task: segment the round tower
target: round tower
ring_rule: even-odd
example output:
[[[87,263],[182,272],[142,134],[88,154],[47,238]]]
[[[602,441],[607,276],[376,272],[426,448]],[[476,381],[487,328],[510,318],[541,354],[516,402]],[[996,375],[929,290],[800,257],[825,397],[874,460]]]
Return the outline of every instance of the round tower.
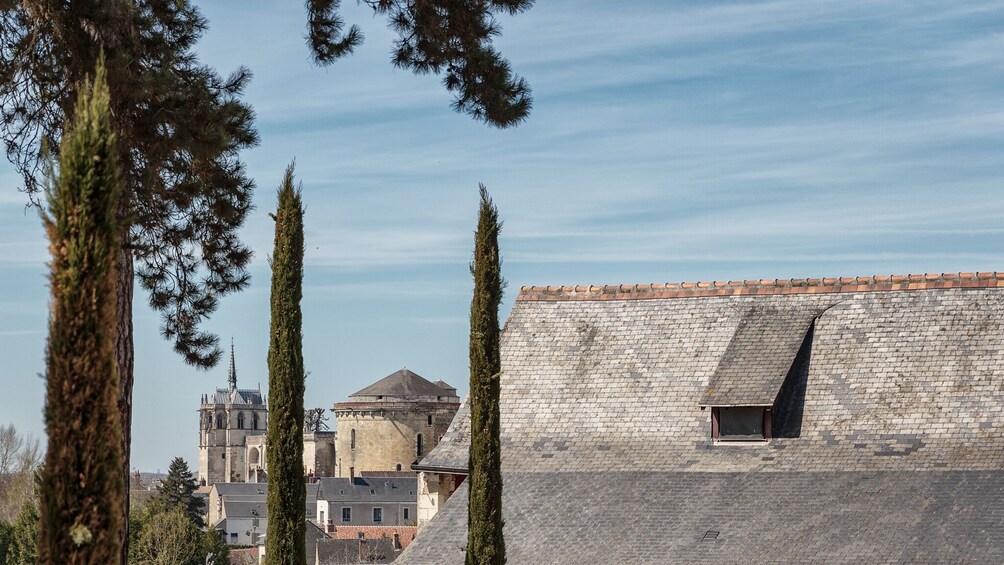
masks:
[[[347,402],[336,403],[333,408],[337,422],[336,457],[336,476],[354,478],[367,471],[400,471],[411,472],[411,466],[436,446],[458,410],[460,402],[456,389],[441,381],[433,383],[407,369],[402,369],[351,395]]]

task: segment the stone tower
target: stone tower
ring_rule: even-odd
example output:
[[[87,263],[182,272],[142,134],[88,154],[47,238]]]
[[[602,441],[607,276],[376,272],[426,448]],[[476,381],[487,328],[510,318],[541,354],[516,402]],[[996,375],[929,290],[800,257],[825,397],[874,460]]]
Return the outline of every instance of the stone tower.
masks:
[[[407,369],[402,369],[351,395],[348,402],[336,403],[333,408],[337,424],[336,455],[336,476],[354,478],[366,471],[411,471],[411,466],[437,445],[461,404],[456,389],[441,381],[431,382]]]
[[[233,346],[232,343],[228,379],[228,388],[218,389],[211,395],[203,395],[201,399],[199,436],[200,442],[199,482],[206,486],[222,482],[244,482],[254,470],[264,465],[263,461],[252,461],[260,451],[246,449],[248,437],[265,435],[267,428],[267,408],[260,389],[238,389]]]

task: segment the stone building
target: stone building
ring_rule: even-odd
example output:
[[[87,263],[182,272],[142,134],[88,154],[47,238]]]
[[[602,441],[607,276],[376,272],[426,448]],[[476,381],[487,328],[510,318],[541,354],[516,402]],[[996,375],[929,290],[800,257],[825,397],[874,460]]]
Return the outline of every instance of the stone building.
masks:
[[[410,467],[436,446],[448,427],[459,407],[459,398],[455,389],[442,381],[431,382],[407,369],[402,369],[351,395],[347,402],[337,403],[333,407],[337,428],[335,477],[355,478],[365,471],[409,471]]]
[[[956,274],[719,282],[607,287],[523,287],[502,333],[501,426],[504,531],[508,563],[1002,563],[1004,554],[1004,273]],[[463,483],[402,554],[398,563],[463,564],[467,533],[467,482]],[[461,411],[444,441],[415,467],[437,475],[466,475],[469,438]]]
[[[267,427],[267,408],[260,389],[238,389],[233,347],[232,344],[228,378],[229,388],[217,389],[213,395],[202,395],[199,418],[200,422],[199,438],[200,442],[199,479],[201,485],[205,486],[221,482],[244,482],[248,476],[246,448],[248,437],[264,434]]]
[[[200,451],[199,480],[201,485],[210,486],[216,483],[243,482],[261,483],[267,480],[267,461],[266,456],[268,410],[260,389],[238,389],[233,347],[232,345],[227,389],[217,389],[214,395],[203,395],[200,410]],[[317,432],[305,432],[303,436],[303,455],[304,475],[311,478],[333,476],[336,462],[336,431],[321,431]]]

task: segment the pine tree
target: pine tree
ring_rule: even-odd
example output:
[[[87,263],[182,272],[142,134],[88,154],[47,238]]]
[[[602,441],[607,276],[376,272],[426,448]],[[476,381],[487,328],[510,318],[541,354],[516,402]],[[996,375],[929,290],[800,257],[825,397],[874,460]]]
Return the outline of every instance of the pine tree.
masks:
[[[103,63],[98,63],[94,84],[80,89],[71,128],[60,144],[58,179],[53,179],[48,189],[49,211],[44,220],[52,256],[50,281],[52,294],[47,353],[47,390],[45,416],[49,446],[42,477],[39,542],[39,557],[43,562],[70,564],[111,563],[121,559],[122,500],[126,495],[122,466],[121,425],[118,409],[119,380],[116,371],[115,350],[116,256],[120,242],[116,211],[122,188],[115,135],[112,131],[108,91]]]
[[[505,283],[501,276],[501,262],[498,244],[498,236],[501,226],[498,220],[498,212],[485,187],[480,185],[481,200],[471,272],[474,277],[474,289],[470,317],[470,391],[471,421],[468,482],[469,490],[468,538],[466,560],[467,564],[494,565],[505,563],[505,547],[503,535],[501,460],[500,451],[500,413],[499,404],[501,367],[498,311]]]
[[[29,2],[3,2],[0,11],[0,70],[0,127],[7,156],[21,174],[29,200],[37,205],[46,147],[57,147],[72,114],[78,83],[94,70],[100,51],[105,53],[113,128],[119,140],[119,158],[125,187],[116,212],[121,224],[117,261],[116,354],[120,386],[119,397],[123,481],[128,482],[134,360],[132,305],[135,278],[149,293],[149,305],[163,316],[162,332],[187,362],[202,368],[214,366],[222,354],[217,337],[200,329],[201,324],[216,308],[220,297],[245,288],[249,280],[246,268],[252,253],[236,234],[250,210],[254,185],[238,157],[240,150],[257,144],[251,108],[239,99],[251,76],[244,67],[225,77],[200,62],[193,49],[208,24],[193,3],[156,0],[66,2],[59,0],[36,0]],[[125,529],[129,497],[122,500],[122,522]],[[123,528],[123,565],[127,534]]]
[[[35,500],[33,499],[25,502],[12,530],[11,540],[6,563],[10,565],[35,565],[39,563],[37,549],[39,533],[39,515]]]
[[[500,12],[512,15],[529,10],[534,0],[362,0],[377,14],[387,16],[390,28],[399,33],[392,59],[396,67],[409,69],[419,74],[442,73],[444,86],[454,94],[453,108],[495,127],[505,128],[517,125],[527,117],[532,106],[531,90],[525,80],[513,74],[508,61],[492,47],[492,38],[502,33],[496,17]],[[342,33],[344,23],[339,14],[340,0],[307,0],[309,34],[307,39],[315,62],[321,65],[328,65],[351,52],[364,39],[360,29],[353,25],[347,33]]]
[[[278,205],[275,220],[274,251],[272,257],[270,344],[268,355],[269,379],[269,419],[266,457],[269,471],[267,505],[269,521],[266,539],[266,559],[268,564],[279,565],[304,564],[305,555],[305,534],[304,511],[306,496],[302,459],[302,444],[305,378],[302,351],[302,322],[301,307],[304,245],[303,236],[303,211],[300,188],[294,186],[294,164],[287,168],[278,192]]]
[[[156,499],[167,509],[178,508],[184,511],[195,524],[201,527],[203,523],[203,515],[204,505],[201,499],[194,496],[194,492],[197,488],[197,482],[185,459],[176,456],[171,462],[168,474],[164,481],[159,485]]]

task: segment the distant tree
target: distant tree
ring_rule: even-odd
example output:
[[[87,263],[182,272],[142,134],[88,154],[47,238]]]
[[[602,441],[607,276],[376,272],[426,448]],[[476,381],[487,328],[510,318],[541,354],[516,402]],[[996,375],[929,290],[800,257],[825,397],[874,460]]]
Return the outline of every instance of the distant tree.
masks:
[[[230,565],[229,552],[229,547],[221,540],[219,536],[212,528],[202,533],[202,549],[200,554],[206,556],[206,565]]]
[[[116,258],[120,242],[116,211],[122,188],[115,135],[112,130],[104,65],[99,61],[94,82],[80,90],[70,131],[63,137],[59,155],[59,173],[48,188],[48,212],[43,219],[50,242],[50,281],[51,291],[49,333],[46,360],[47,382],[45,416],[49,448],[42,476],[38,557],[45,563],[80,564],[117,562],[121,557],[122,502],[127,494],[122,472],[121,423],[118,409],[119,387],[115,354]]]
[[[198,487],[198,484],[186,461],[180,457],[175,457],[170,464],[167,476],[158,487],[156,499],[165,509],[178,508],[183,510],[195,524],[201,527],[203,523],[204,505],[202,500],[193,494]]]
[[[481,199],[471,272],[474,277],[474,289],[470,317],[470,373],[471,439],[469,451],[469,495],[468,536],[466,564],[505,564],[505,547],[503,535],[501,459],[500,454],[500,412],[499,405],[501,368],[498,312],[505,283],[501,276],[501,262],[498,244],[498,235],[501,228],[497,209],[492,202],[486,188],[482,185],[479,190]]]
[[[38,535],[39,517],[38,508],[34,499],[29,499],[24,505],[12,529],[11,538],[11,543],[8,550],[8,565],[35,565],[39,562],[37,549],[39,534]]]
[[[148,510],[148,514],[144,520],[135,547],[131,548],[131,562],[141,565],[203,565],[205,561],[203,534],[182,508],[164,508],[154,503]]]
[[[10,562],[10,550],[13,540],[13,533],[14,529],[12,524],[10,524],[5,521],[0,520],[0,563],[6,564]]]
[[[193,3],[156,0],[67,2],[62,0],[0,1],[0,128],[7,156],[21,174],[29,200],[38,204],[46,147],[57,148],[77,97],[77,85],[94,70],[100,51],[106,54],[112,125],[118,137],[125,187],[116,215],[123,222],[117,257],[117,354],[123,455],[123,480],[128,481],[134,357],[132,314],[134,278],[149,292],[149,305],[163,316],[162,332],[187,362],[200,367],[214,366],[221,354],[217,337],[199,329],[201,323],[216,309],[220,296],[246,288],[251,251],[237,236],[251,206],[253,184],[237,154],[257,143],[251,108],[239,99],[251,73],[242,67],[226,78],[199,61],[193,49],[208,25]],[[122,521],[128,514],[128,498],[123,500]]]
[[[270,344],[268,355],[269,379],[269,420],[266,457],[269,474],[267,495],[268,531],[266,538],[266,562],[271,565],[288,565],[303,564],[305,557],[305,526],[303,518],[306,496],[302,459],[303,407],[305,380],[302,351],[302,318],[301,309],[304,243],[303,232],[303,210],[300,188],[294,186],[294,164],[287,168],[278,192],[278,205],[275,220],[274,251],[272,257]]]
[[[17,431],[15,425],[0,426],[0,521],[9,524],[15,522],[25,503],[34,496],[34,474],[41,462],[42,455],[39,439],[30,434],[22,434]]]
[[[504,128],[516,125],[527,117],[532,106],[531,90],[525,80],[513,74],[509,64],[492,45],[492,38],[502,33],[496,15],[502,13],[512,15],[526,11],[533,5],[533,0],[361,0],[378,14],[387,16],[390,28],[399,33],[392,57],[393,65],[421,74],[442,73],[444,86],[454,94],[453,108],[495,127]],[[360,29],[354,25],[343,35],[344,22],[339,14],[340,0],[307,0],[308,18],[308,43],[315,62],[320,65],[328,65],[351,52],[364,39]]]
[[[309,433],[311,432],[315,433],[317,432],[326,431],[330,429],[327,423],[328,419],[325,408],[316,408],[306,409],[304,412],[304,430]]]
[[[24,440],[18,433],[14,425],[8,425],[0,426],[0,479],[4,478],[12,472],[16,461],[23,445]]]

